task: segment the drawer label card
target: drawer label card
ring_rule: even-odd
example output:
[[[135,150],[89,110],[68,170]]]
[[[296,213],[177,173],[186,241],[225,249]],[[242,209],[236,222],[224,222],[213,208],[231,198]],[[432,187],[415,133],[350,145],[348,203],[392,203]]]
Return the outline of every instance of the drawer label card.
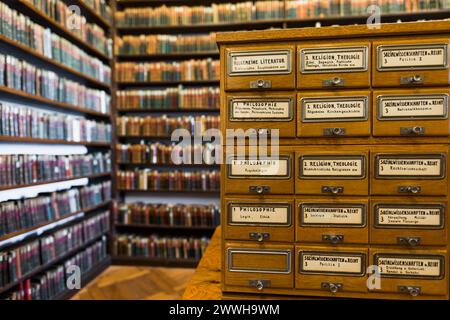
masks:
[[[300,225],[305,226],[365,226],[365,205],[345,204],[301,204],[299,209]]]
[[[291,250],[276,249],[272,250],[244,249],[227,248],[228,264],[228,271],[233,272],[263,273],[276,274],[291,274]],[[271,261],[266,265],[260,260]],[[274,265],[275,262],[279,262],[279,265]]]
[[[300,257],[300,273],[305,274],[311,274],[350,275],[365,275],[365,254],[358,253],[336,252],[318,252],[300,251],[299,259]]]
[[[378,46],[377,50],[378,54],[378,60],[377,69],[380,71],[403,70],[412,70],[435,69],[444,69],[448,67],[448,44],[437,43],[439,44],[405,45],[386,45]]]
[[[358,46],[356,47],[342,47],[320,48],[309,48],[301,49],[300,54],[301,73],[304,74],[319,73],[342,72],[358,72],[365,71],[369,68],[367,64],[368,58],[368,47],[364,46]]]
[[[301,108],[302,122],[314,122],[349,121],[362,121],[367,120],[368,98],[367,96],[363,96],[359,97],[347,97],[313,98],[301,98]]]
[[[377,155],[375,161],[375,176],[378,178],[392,178],[396,179],[401,177],[408,178],[423,178],[432,179],[443,178],[445,175],[445,159],[443,155]]]
[[[437,255],[413,255],[391,254],[376,254],[374,263],[379,267],[379,270],[382,277],[409,278],[440,279],[444,277],[444,257]]]
[[[427,204],[413,205],[383,204],[379,204],[375,206],[375,227],[388,228],[435,228],[442,228],[444,224],[444,207],[440,205]]]
[[[448,94],[437,94],[435,95],[413,95],[401,96],[397,95],[391,96],[378,96],[377,100],[378,102],[378,114],[377,116],[379,120],[402,120],[421,119],[425,120],[430,119],[447,119],[448,115]]]
[[[234,98],[229,101],[230,112],[229,113],[229,119],[232,121],[289,121],[293,119],[293,106],[291,98]]]
[[[290,74],[292,69],[291,49],[283,49],[281,50],[264,50],[242,51],[233,51],[228,53],[228,75],[232,76],[239,75],[249,75],[272,74]]]
[[[287,226],[291,225],[291,204],[270,203],[259,204],[249,203],[230,203],[228,207],[228,219],[230,225],[266,225]]]
[[[277,159],[231,159],[228,165],[228,176],[231,178],[247,177],[262,178],[289,178],[291,170],[290,165],[290,157],[281,157],[281,156]]]
[[[365,156],[303,156],[298,160],[300,161],[299,172],[300,178],[308,178],[312,179],[317,178],[337,177],[344,178],[365,178]]]

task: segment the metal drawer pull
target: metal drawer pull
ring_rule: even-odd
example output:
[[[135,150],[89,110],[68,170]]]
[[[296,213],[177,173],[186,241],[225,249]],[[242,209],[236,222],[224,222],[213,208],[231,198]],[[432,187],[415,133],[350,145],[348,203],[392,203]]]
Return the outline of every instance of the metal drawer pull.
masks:
[[[260,79],[259,80],[253,81],[250,82],[250,88],[255,89],[265,89],[270,88],[272,87],[272,83],[270,80],[266,80]]]
[[[423,84],[424,80],[424,76],[420,75],[413,75],[415,76],[411,76],[401,77],[400,82],[400,83],[404,85],[413,84]]]
[[[271,281],[269,280],[249,280],[249,286],[254,287],[259,291],[261,291],[266,287],[270,287],[271,285]]]
[[[321,284],[321,288],[324,290],[331,291],[329,292],[335,293],[342,289],[343,288],[343,284],[339,283],[326,282],[322,282]]]
[[[346,134],[346,132],[345,128],[340,128],[336,127],[334,128],[324,128],[323,131],[324,136],[341,136]]]
[[[401,127],[400,130],[400,134],[403,135],[423,135],[425,132],[425,128],[420,126],[415,126],[413,127]]]
[[[398,192],[401,193],[408,193],[417,194],[421,192],[421,187],[419,186],[399,186],[398,188]]]
[[[339,243],[344,241],[344,235],[322,235],[322,241],[327,241],[332,243],[335,244]]]
[[[419,245],[421,241],[421,238],[419,237],[397,237],[397,243],[402,245],[406,245],[415,246]]]
[[[344,86],[345,82],[346,81],[342,78],[338,77],[334,77],[334,78],[323,80],[323,86],[328,87],[333,87]]]
[[[257,240],[259,242],[265,241],[270,239],[270,233],[264,233],[266,232],[261,233],[257,232],[252,232],[250,233],[249,234],[249,238],[253,240]]]
[[[250,186],[249,188],[249,192],[254,193],[261,194],[270,192],[270,187],[268,186]]]
[[[336,194],[343,193],[344,191],[344,187],[338,186],[322,186],[322,193],[329,193]]]
[[[421,287],[417,286],[399,286],[398,288],[399,292],[403,293],[407,293],[414,297],[416,297],[420,295],[421,293]]]

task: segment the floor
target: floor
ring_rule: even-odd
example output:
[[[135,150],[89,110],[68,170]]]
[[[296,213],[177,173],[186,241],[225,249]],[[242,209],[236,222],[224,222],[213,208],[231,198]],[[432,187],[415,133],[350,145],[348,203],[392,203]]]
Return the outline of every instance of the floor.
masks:
[[[181,299],[184,291],[188,283],[196,269],[167,268],[145,267],[111,266],[73,297],[74,300],[158,300],[162,299],[167,300],[172,300]]]

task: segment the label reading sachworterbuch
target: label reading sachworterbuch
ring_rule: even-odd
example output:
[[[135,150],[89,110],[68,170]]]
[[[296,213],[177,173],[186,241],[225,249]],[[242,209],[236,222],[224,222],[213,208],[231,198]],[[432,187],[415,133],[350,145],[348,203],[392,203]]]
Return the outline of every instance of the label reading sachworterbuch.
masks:
[[[259,205],[253,204],[230,204],[229,209],[230,210],[229,214],[231,215],[230,222],[233,224],[262,224],[289,225],[290,209],[290,205],[270,204]]]
[[[368,56],[367,51],[367,47],[335,47],[331,48],[321,48],[315,49],[311,48],[301,49],[300,55],[301,59],[301,73],[315,73],[338,72],[358,72],[367,70],[367,60]]]
[[[233,99],[230,103],[231,109],[230,116],[230,120],[240,121],[259,120],[273,121],[288,120],[292,120],[292,102],[290,98],[274,98],[272,99]]]
[[[368,97],[336,97],[334,98],[301,98],[302,114],[302,121],[305,122],[345,121],[354,120],[365,120],[367,117],[367,105]]]
[[[421,156],[413,157],[408,157],[396,156],[392,157],[386,156],[378,156],[376,164],[376,175],[380,177],[439,177],[443,176],[443,160],[440,156],[434,157]]]
[[[331,205],[321,204],[301,204],[301,225],[363,225],[364,221],[364,207],[361,205],[354,206],[350,205],[340,205],[340,206],[329,204]]]
[[[274,50],[272,51],[259,51],[237,52],[233,52],[229,53],[229,75],[249,75],[253,74],[257,75],[262,73],[271,74],[285,74],[291,72],[291,50]]]
[[[376,226],[393,227],[440,227],[442,224],[442,219],[443,209],[439,206],[427,206],[423,205],[419,207],[415,206],[399,206],[379,205],[375,207]]]
[[[364,259],[362,254],[331,253],[307,252],[300,252],[300,260],[301,273],[310,273],[312,274],[316,273],[337,274],[364,274]]]
[[[289,163],[288,159],[279,159],[232,159],[229,165],[230,171],[228,176],[243,177],[289,177]]]
[[[448,95],[444,94],[437,95],[420,95],[398,96],[378,96],[378,106],[379,110],[378,117],[381,120],[394,120],[403,118],[410,119],[412,118],[417,119],[440,118],[442,119],[447,118],[448,102]]]
[[[385,70],[398,70],[405,69],[409,70],[414,69],[432,69],[436,68],[439,69],[447,67],[447,56],[448,44],[426,44],[422,45],[387,46],[378,46],[378,70],[382,71]]]
[[[412,256],[410,257],[402,255],[384,255],[380,254],[376,256],[375,263],[378,267],[381,275],[396,277],[415,278],[415,277],[424,278],[439,278],[443,275],[441,274],[443,260],[439,257],[434,257],[426,256],[428,257]]]
[[[303,177],[361,177],[365,176],[364,169],[364,157],[339,157],[333,158],[333,156],[320,156],[316,157],[312,156],[305,156],[300,158],[300,176]]]

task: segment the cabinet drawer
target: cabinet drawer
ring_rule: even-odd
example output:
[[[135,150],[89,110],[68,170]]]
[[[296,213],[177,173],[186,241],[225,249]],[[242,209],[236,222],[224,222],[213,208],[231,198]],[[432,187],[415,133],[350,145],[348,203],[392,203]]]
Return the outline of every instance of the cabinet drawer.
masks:
[[[277,241],[294,242],[294,221],[293,216],[294,206],[294,202],[291,198],[271,196],[263,199],[257,199],[249,197],[241,197],[225,198],[223,211],[225,214],[225,219],[223,224],[225,239],[232,240],[248,240],[258,242]]]
[[[447,159],[448,147],[444,145],[406,145],[404,146],[374,146],[371,150],[371,194],[378,195],[446,195],[448,186],[447,177]]]
[[[373,100],[375,104],[373,119],[373,135],[376,136],[448,136],[450,131],[450,126],[448,118],[448,102],[450,91],[448,88],[429,88],[427,89],[387,90],[382,90],[374,91],[373,96]]]
[[[368,244],[368,228],[367,223],[368,201],[366,198],[357,198],[349,197],[345,198],[321,197],[313,198],[309,197],[307,198],[296,198],[296,205],[297,210],[296,239],[297,242],[307,242],[326,243],[335,245],[342,243],[355,243]]]
[[[450,83],[449,70],[449,56],[448,52],[449,44],[449,39],[440,38],[417,39],[417,37],[413,37],[409,40],[377,41],[373,42],[373,66],[374,66],[372,83],[374,87],[411,86],[422,86],[447,85]]]
[[[223,185],[226,193],[249,194],[257,195],[274,194],[290,194],[294,193],[293,169],[293,153],[285,151],[284,147],[280,147],[280,153],[278,157],[269,158],[265,157],[244,157],[237,155],[226,155],[227,162],[226,167],[225,180]]]
[[[332,246],[328,247],[322,246],[295,246],[297,260],[295,283],[295,288],[303,290],[318,290],[331,293],[329,295],[338,295],[347,292],[367,292],[366,279],[366,274],[368,249],[365,247],[336,247]]]
[[[425,245],[447,245],[447,212],[448,204],[446,199],[432,198],[408,197],[403,199],[393,198],[372,198],[371,203],[371,229],[370,236],[372,244],[396,244],[409,247]]]
[[[370,86],[370,61],[369,57],[370,49],[370,43],[366,41],[359,41],[355,42],[324,42],[317,45],[317,42],[305,43],[298,46],[298,64],[299,68],[297,83],[297,88],[302,89],[321,89],[356,88],[365,88]]]
[[[280,137],[295,137],[296,127],[296,101],[294,92],[262,92],[257,94],[253,92],[247,93],[231,94],[227,95],[227,106],[226,129],[238,129],[249,130],[247,129],[263,130],[270,132],[274,129],[279,129],[278,133]]]
[[[293,288],[294,281],[293,272],[293,246],[272,244],[253,244],[241,242],[225,242],[225,285],[234,286],[242,286],[248,288],[254,288],[255,292],[264,292],[264,288]]]
[[[293,57],[295,50],[295,46],[288,44],[270,44],[272,45],[248,46],[238,46],[228,47],[225,51],[226,67],[225,90],[259,90],[282,89],[295,89],[295,62]]]
[[[298,128],[297,132],[299,137],[337,137],[360,136],[370,136],[371,95],[369,90],[359,90],[357,91],[342,91],[320,92],[302,92],[298,94],[298,104],[299,108],[298,117]]]
[[[369,152],[367,147],[354,146],[350,147],[333,145],[326,148],[322,146],[315,147],[300,147],[296,148],[296,183],[295,188],[297,194],[344,195],[368,195],[368,184],[367,165]]]
[[[370,251],[371,260],[370,264],[378,266],[380,275],[380,284],[379,288],[373,287],[370,290],[374,292],[398,294],[402,298],[421,296],[448,296],[448,258],[447,251],[438,249],[418,250],[391,249],[383,248],[371,248]]]

